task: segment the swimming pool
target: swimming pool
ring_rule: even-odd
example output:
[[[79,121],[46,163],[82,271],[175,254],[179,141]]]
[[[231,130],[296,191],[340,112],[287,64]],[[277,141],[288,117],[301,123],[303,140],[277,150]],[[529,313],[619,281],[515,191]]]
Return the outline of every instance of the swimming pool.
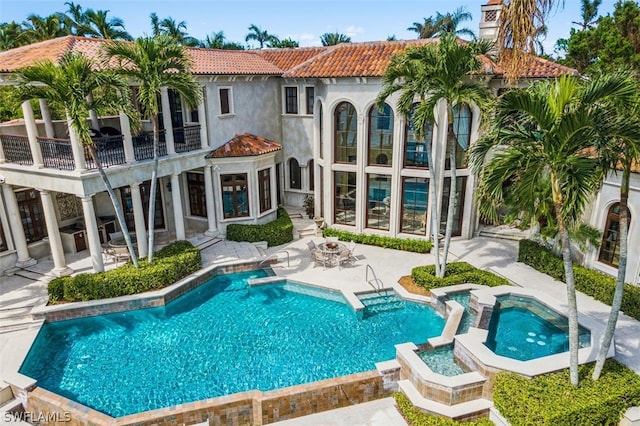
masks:
[[[376,309],[375,315],[357,315],[339,294],[288,282],[254,287],[246,285],[249,279],[267,276],[262,270],[218,276],[163,307],[48,323],[43,326],[20,370],[22,374],[37,379],[39,386],[114,417],[253,389],[270,390],[375,369],[374,363],[395,358],[395,344],[411,341],[422,342],[441,333],[445,321],[430,306],[395,300],[393,310]]]
[[[498,297],[489,325],[486,345],[496,354],[518,360],[524,361],[564,352],[569,351],[568,334],[568,322],[567,318],[548,308],[539,302],[528,297],[510,295]],[[590,332],[583,327],[579,327],[579,337],[580,347],[587,347],[590,343]]]

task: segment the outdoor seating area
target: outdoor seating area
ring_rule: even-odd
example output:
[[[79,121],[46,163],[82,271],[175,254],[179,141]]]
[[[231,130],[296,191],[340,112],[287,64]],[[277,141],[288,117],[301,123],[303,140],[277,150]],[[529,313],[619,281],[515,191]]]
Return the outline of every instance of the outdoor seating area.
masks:
[[[307,244],[310,252],[311,260],[316,266],[321,265],[325,268],[337,267],[341,268],[346,264],[354,262],[356,259],[355,255],[356,243],[352,240],[348,246],[344,243],[340,242],[337,237],[327,237],[324,242],[317,244],[311,239]]]

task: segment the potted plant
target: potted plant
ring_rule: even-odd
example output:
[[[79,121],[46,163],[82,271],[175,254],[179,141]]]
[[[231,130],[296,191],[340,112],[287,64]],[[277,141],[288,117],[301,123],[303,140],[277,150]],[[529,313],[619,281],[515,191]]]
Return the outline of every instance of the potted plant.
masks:
[[[310,195],[310,194],[305,196],[305,198],[303,202],[303,207],[309,219],[313,219],[314,217],[314,199],[313,195]]]

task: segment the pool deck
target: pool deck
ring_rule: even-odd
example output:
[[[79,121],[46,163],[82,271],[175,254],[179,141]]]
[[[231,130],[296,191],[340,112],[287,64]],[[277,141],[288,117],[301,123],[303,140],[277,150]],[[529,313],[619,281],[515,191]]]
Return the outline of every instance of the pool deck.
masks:
[[[355,292],[374,290],[365,280],[367,264],[371,266],[377,278],[387,287],[398,287],[397,281],[401,276],[409,275],[412,268],[419,265],[432,264],[434,260],[432,254],[418,254],[357,244],[355,252],[357,261],[342,268],[315,266],[311,260],[306,243],[311,239],[321,243],[322,237],[305,237],[281,246],[262,250],[250,243],[238,243],[222,240],[202,250],[204,266],[260,259],[278,253],[279,263],[273,267],[276,274],[293,280],[334,289],[343,289]],[[37,326],[24,323],[32,306],[44,306],[47,297],[46,284],[50,278],[47,274],[54,268],[51,260],[43,259],[29,269],[33,271],[28,278],[15,275],[0,277],[0,380],[16,371],[37,332]],[[566,307],[566,290],[563,284],[525,265],[516,262],[517,242],[483,237],[478,237],[471,240],[453,240],[450,250],[449,261],[464,260],[477,267],[490,270],[504,276],[517,285],[544,293],[556,300],[558,304]],[[404,421],[394,408],[392,398],[382,400],[277,423],[284,426],[306,425],[406,425]],[[640,374],[640,322],[621,314],[616,331],[616,359]],[[582,313],[604,324],[609,314],[609,306],[582,294],[578,294],[578,307]],[[79,272],[90,269],[90,260],[86,251],[66,257],[70,267]],[[202,241],[201,236],[191,239],[196,244]]]

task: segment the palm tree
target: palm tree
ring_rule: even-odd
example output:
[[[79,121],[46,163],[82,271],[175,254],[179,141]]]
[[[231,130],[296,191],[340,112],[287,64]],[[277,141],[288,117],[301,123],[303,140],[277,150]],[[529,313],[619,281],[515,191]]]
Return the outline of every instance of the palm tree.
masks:
[[[79,36],[83,36],[86,34],[87,28],[89,24],[88,21],[87,12],[83,10],[82,5],[77,5],[73,2],[65,2],[64,4],[68,7],[67,11],[65,15],[64,23],[67,28],[71,34]]]
[[[110,41],[103,47],[107,62],[111,57],[117,59],[123,66],[117,71],[123,76],[139,82],[138,103],[142,106],[144,116],[150,119],[153,123],[154,159],[149,199],[148,226],[148,245],[149,249],[148,260],[152,262],[153,258],[156,194],[158,169],[159,121],[159,111],[158,100],[161,94],[161,89],[165,87],[175,90],[181,97],[187,105],[195,107],[201,101],[202,94],[200,87],[190,72],[190,61],[187,50],[176,42],[174,38],[167,35],[161,35],[157,37],[145,37],[139,38],[133,43],[127,43],[116,41]]]
[[[413,31],[417,33],[419,39],[422,39],[435,37],[438,31],[438,26],[432,16],[428,18],[424,18],[424,23],[414,22],[412,26],[407,28],[408,31]]]
[[[54,107],[65,111],[71,131],[75,131],[81,144],[87,148],[95,164],[113,204],[114,209],[134,265],[138,268],[138,261],[125,220],[124,212],[96,153],[94,144],[91,138],[90,125],[87,119],[90,110],[123,110],[130,112],[128,108],[130,92],[126,81],[110,70],[96,70],[96,64],[82,54],[67,52],[56,65],[48,59],[32,66],[20,69],[16,73],[18,84],[17,89],[21,100],[44,99]]]
[[[112,18],[107,17],[109,10],[99,10],[95,11],[90,9],[86,11],[87,24],[88,26],[85,31],[85,34],[94,37],[106,39],[113,39],[132,40],[131,36],[125,29],[124,23],[122,19],[116,17]]]
[[[450,12],[443,15],[438,12],[436,15],[436,26],[438,29],[437,34],[441,35],[448,32],[452,33],[458,36],[467,36],[472,39],[476,39],[475,33],[471,30],[467,28],[458,28],[463,21],[467,21],[472,19],[472,15],[463,7],[459,7],[455,12],[451,13]]]
[[[262,30],[254,24],[253,24],[248,27],[250,33],[245,37],[245,41],[248,42],[251,40],[257,41],[259,44],[259,48],[262,49],[264,47],[265,43],[274,41],[279,39],[274,35],[269,34],[266,30]]]
[[[22,45],[23,33],[23,29],[21,25],[14,21],[13,22],[0,24],[0,51],[8,50]]]
[[[212,34],[211,36],[207,35],[205,39],[202,43],[202,47],[216,49],[223,49],[225,44],[225,36],[223,31],[219,31]]]
[[[155,36],[159,36],[161,32],[160,23],[159,19],[156,13],[152,12],[149,16],[150,18],[152,31],[152,35]]]
[[[578,314],[569,230],[578,221],[591,197],[599,188],[603,177],[597,156],[593,154],[592,143],[594,139],[619,132],[605,101],[613,98],[628,99],[633,91],[626,77],[618,73],[584,82],[573,76],[564,76],[556,80],[539,83],[526,89],[516,89],[506,92],[498,102],[492,129],[471,148],[472,170],[480,175],[481,179],[477,196],[479,203],[499,206],[504,204],[503,185],[509,181],[511,192],[526,201],[519,207],[523,210],[534,204],[541,191],[532,191],[546,181],[552,196],[553,212],[561,242],[567,295],[569,324],[570,380],[574,386],[578,386]]]
[[[597,22],[598,9],[602,2],[602,0],[581,0],[581,14],[582,22],[577,22],[573,21],[572,23],[581,27],[581,30],[584,31],[593,27]]]
[[[431,222],[432,239],[435,247],[436,274],[442,278],[446,271],[447,256],[452,230],[456,191],[456,148],[458,144],[454,128],[454,109],[464,104],[478,106],[482,115],[487,108],[490,93],[484,84],[469,77],[470,73],[477,73],[483,65],[477,55],[486,53],[491,45],[485,41],[459,43],[453,33],[445,33],[438,43],[432,43],[416,48],[411,48],[393,57],[382,78],[383,87],[377,98],[378,107],[382,107],[386,99],[392,94],[399,91],[400,95],[398,106],[400,112],[408,117],[413,108],[415,97],[419,98],[419,103],[412,117],[418,139],[424,139],[427,126],[436,121],[435,108],[441,101],[446,104],[448,132],[447,138],[451,168],[451,178],[450,195],[445,233],[443,262],[440,264],[438,241],[440,212],[434,190],[430,190]],[[435,170],[432,163],[430,141],[426,141],[427,159],[431,182],[435,182]]]
[[[592,376],[594,380],[599,379],[608,353],[612,343],[621,307],[624,292],[628,253],[628,203],[632,165],[640,162],[640,124],[637,119],[637,115],[640,109],[640,99],[637,94],[634,102],[621,105],[619,117],[622,123],[622,128],[626,131],[626,135],[613,138],[604,138],[604,143],[599,148],[600,156],[603,160],[604,173],[622,167],[622,173],[620,189],[620,203],[619,242],[620,250],[616,283],[611,309]]]
[[[285,38],[287,39],[278,40],[274,40],[269,42],[269,47],[274,48],[298,48],[300,44],[296,41],[290,38]]]
[[[325,33],[320,36],[320,40],[323,46],[331,46],[343,43],[351,43],[351,38],[347,35],[336,32],[334,33]]]
[[[25,42],[30,43],[47,40],[67,35],[69,35],[69,31],[64,24],[64,17],[59,14],[54,14],[44,17],[34,14],[32,14],[27,17],[27,21],[23,22],[24,30],[22,34]]]
[[[500,26],[498,34],[497,46],[501,64],[505,72],[505,76],[510,80],[515,80],[520,76],[522,66],[527,60],[528,54],[535,53],[536,41],[536,36],[544,25],[549,13],[554,6],[564,0],[503,0],[503,4],[500,14]]]

